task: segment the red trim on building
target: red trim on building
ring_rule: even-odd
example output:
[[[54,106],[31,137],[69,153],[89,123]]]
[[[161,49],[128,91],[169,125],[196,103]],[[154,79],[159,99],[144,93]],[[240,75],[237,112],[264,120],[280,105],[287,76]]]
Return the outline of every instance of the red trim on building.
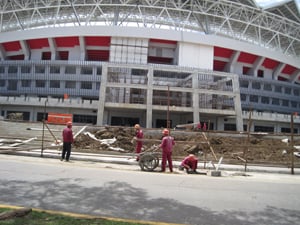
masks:
[[[213,63],[213,70],[218,71],[224,71],[225,67],[227,63],[227,62],[216,60],[214,60]]]
[[[249,53],[241,52],[237,61],[239,62],[251,64],[254,64],[255,60],[259,57],[255,55]]]
[[[160,39],[150,39],[149,42],[152,42],[166,44],[172,44],[176,45],[177,43],[177,41],[168,40]]]
[[[87,60],[90,61],[109,61],[109,56],[110,52],[107,50],[87,50]]]
[[[111,41],[111,37],[101,37],[87,36],[86,38],[85,36],[85,41],[87,46],[110,46]]]
[[[148,63],[164,64],[171,64],[172,66],[173,58],[160,57],[152,56],[148,56]]]
[[[27,40],[27,42],[29,46],[30,49],[40,49],[45,47],[49,47],[49,43],[47,38],[43,38],[41,39],[35,39]]]
[[[225,48],[217,47],[215,45],[214,50],[214,55],[215,57],[219,57],[230,58],[234,51],[234,50],[229,49]]]
[[[25,58],[26,57],[22,54],[23,55],[16,55],[7,57],[10,59],[8,60],[24,60]]]
[[[297,70],[296,68],[290,65],[285,65],[284,69],[281,71],[282,73],[291,75],[292,74]]]
[[[55,37],[56,46],[59,47],[70,47],[79,46],[79,37],[57,37],[56,39]]]
[[[276,68],[279,64],[279,62],[268,58],[266,58],[263,63],[262,66],[266,68],[267,69],[272,69]]]
[[[18,41],[12,41],[14,42],[10,42],[2,43],[2,44],[6,52],[7,51],[19,51],[21,48],[20,42]]]

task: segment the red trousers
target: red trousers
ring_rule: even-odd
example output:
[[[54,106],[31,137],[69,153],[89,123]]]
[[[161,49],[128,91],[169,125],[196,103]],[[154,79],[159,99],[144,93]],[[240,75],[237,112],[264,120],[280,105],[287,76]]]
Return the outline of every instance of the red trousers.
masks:
[[[173,172],[172,157],[172,152],[170,151],[163,151],[162,153],[162,157],[161,170],[164,171],[165,171],[166,167],[166,162],[168,162],[168,164],[170,172]]]

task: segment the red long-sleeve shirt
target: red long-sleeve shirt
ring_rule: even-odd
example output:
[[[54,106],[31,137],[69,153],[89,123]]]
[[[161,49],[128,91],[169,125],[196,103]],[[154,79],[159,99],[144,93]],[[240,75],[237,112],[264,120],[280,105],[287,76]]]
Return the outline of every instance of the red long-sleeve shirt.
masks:
[[[71,129],[67,127],[65,128],[64,129],[62,133],[63,138],[63,142],[68,142],[73,143],[74,139],[73,141],[73,134],[72,129]]]
[[[173,137],[169,136],[164,136],[160,145],[160,147],[161,147],[163,151],[167,152],[171,152],[173,147],[174,144],[175,146],[175,142]]]

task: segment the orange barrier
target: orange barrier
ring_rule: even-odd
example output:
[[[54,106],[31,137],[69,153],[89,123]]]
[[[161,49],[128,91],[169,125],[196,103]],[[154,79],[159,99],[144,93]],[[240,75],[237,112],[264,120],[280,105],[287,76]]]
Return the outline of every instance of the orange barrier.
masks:
[[[54,113],[49,112],[48,114],[48,118],[47,123],[54,124],[65,124],[70,121],[72,122],[72,118],[73,116],[72,114],[68,114]]]

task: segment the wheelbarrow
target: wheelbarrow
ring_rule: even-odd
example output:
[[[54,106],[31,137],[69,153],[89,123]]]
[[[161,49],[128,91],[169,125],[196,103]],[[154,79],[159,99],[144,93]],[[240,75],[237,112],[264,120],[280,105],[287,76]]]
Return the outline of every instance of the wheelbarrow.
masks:
[[[150,172],[155,170],[155,168],[157,168],[159,164],[159,156],[161,153],[157,151],[160,148],[157,146],[152,146],[150,149],[143,152],[139,154],[139,165],[142,171],[148,171]]]

